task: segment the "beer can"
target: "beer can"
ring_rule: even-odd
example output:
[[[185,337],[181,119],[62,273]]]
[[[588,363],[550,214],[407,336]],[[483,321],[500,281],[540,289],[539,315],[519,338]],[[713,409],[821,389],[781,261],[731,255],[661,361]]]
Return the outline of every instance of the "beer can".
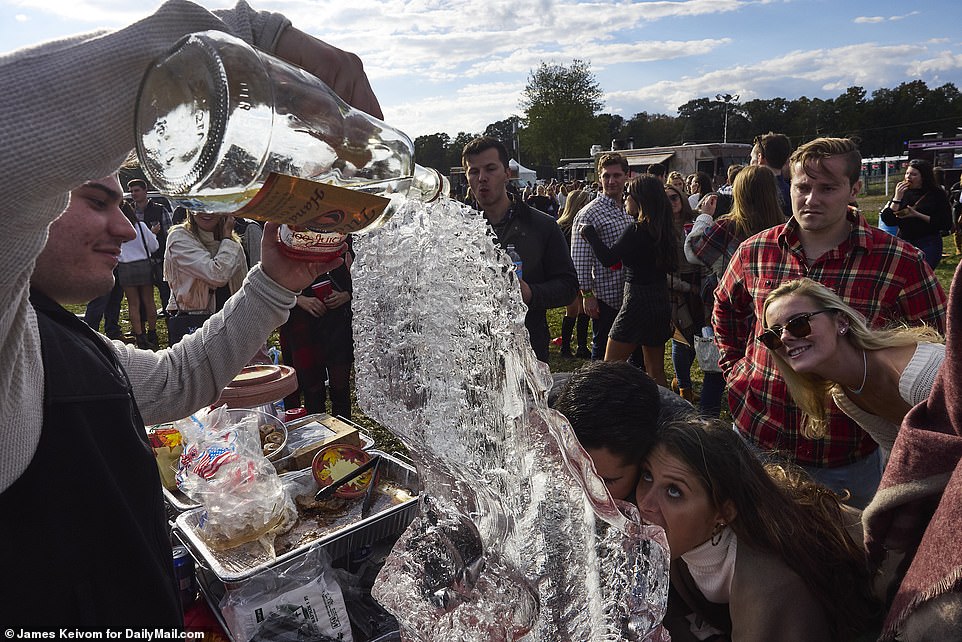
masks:
[[[173,549],[173,562],[175,574],[175,580],[178,587],[183,608],[185,611],[193,604],[196,599],[197,593],[197,585],[196,581],[194,560],[186,547],[182,546],[175,546]]]

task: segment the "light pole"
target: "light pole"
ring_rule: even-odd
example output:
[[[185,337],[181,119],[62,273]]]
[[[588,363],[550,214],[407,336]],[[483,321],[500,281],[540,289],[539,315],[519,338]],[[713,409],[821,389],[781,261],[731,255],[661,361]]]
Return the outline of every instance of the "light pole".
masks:
[[[723,142],[727,144],[727,131],[729,107],[730,103],[738,101],[740,95],[722,94],[716,94],[716,100],[723,102],[725,106],[724,127]]]

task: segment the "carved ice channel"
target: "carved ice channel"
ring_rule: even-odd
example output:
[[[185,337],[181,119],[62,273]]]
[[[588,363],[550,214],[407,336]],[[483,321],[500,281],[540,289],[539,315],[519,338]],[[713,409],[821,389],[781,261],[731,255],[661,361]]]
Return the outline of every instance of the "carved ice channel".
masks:
[[[668,570],[667,544],[661,528],[641,525],[635,507],[613,502],[563,416],[547,408],[546,395],[551,383],[548,367],[534,358],[523,322],[525,310],[511,262],[497,246],[481,214],[454,201],[445,199],[428,205],[409,199],[382,228],[358,238],[354,269],[357,394],[363,410],[400,438],[410,450],[424,484],[419,513],[394,548],[375,584],[375,597],[400,620],[404,639],[423,641],[521,640],[554,641],[645,640],[661,621],[667,600]]]

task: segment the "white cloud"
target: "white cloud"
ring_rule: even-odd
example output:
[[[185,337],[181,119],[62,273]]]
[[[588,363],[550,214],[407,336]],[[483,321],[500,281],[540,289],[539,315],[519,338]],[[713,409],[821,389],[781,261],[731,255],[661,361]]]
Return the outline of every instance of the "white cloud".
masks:
[[[882,16],[866,16],[856,17],[853,22],[857,24],[875,24],[889,21],[891,22],[903,20],[909,17],[915,16],[921,13],[918,11],[913,11],[906,14],[889,16],[888,17]]]
[[[944,72],[953,69],[962,69],[962,55],[944,52],[928,57],[924,47],[917,45],[880,45],[871,43],[828,49],[794,51],[783,56],[749,65],[740,65],[709,72],[703,75],[655,82],[631,91],[612,92],[606,95],[607,103],[625,105],[623,116],[629,117],[640,111],[674,114],[679,106],[693,99],[723,92],[740,95],[740,102],[761,98],[767,99],[779,96],[791,99],[804,95],[834,97],[850,86],[858,85],[870,88],[897,84],[907,78],[918,77],[938,71]],[[792,87],[794,91],[786,92],[785,87]]]
[[[16,14],[14,17],[15,21],[20,23],[24,23],[29,21],[30,20],[29,16],[28,16],[24,14]]]

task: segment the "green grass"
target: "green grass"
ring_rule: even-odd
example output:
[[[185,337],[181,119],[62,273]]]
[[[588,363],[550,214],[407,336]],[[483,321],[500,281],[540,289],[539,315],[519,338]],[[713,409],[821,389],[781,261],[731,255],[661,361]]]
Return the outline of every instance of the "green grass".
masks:
[[[365,415],[357,405],[352,379],[352,419],[375,439],[378,447],[389,452],[406,452],[405,448],[396,437],[376,422]],[[951,237],[945,237],[944,242],[944,252],[950,255],[943,258],[935,273],[947,292],[956,267],[962,257],[954,256],[955,248]],[[549,349],[549,365],[552,372],[567,372],[575,370],[585,364],[585,360],[561,356],[559,346],[551,345]],[[860,201],[862,211],[873,225],[877,223],[878,217],[877,213],[887,200],[884,195],[864,196]],[[560,335],[564,308],[548,310],[548,320],[552,338]],[[692,368],[692,378],[696,394],[700,393],[703,375],[696,361]],[[126,300],[123,301],[121,313],[121,326],[123,331],[129,335],[130,329]],[[161,347],[167,344],[167,333],[165,319],[159,318],[157,327]],[[669,381],[675,375],[671,361],[669,344],[666,348],[665,369]],[[268,340],[269,345],[279,347],[278,336],[275,331]],[[67,306],[71,311],[83,315],[84,306]],[[722,418],[729,418],[726,404],[723,399]],[[159,299],[155,301],[159,310],[160,304]]]

